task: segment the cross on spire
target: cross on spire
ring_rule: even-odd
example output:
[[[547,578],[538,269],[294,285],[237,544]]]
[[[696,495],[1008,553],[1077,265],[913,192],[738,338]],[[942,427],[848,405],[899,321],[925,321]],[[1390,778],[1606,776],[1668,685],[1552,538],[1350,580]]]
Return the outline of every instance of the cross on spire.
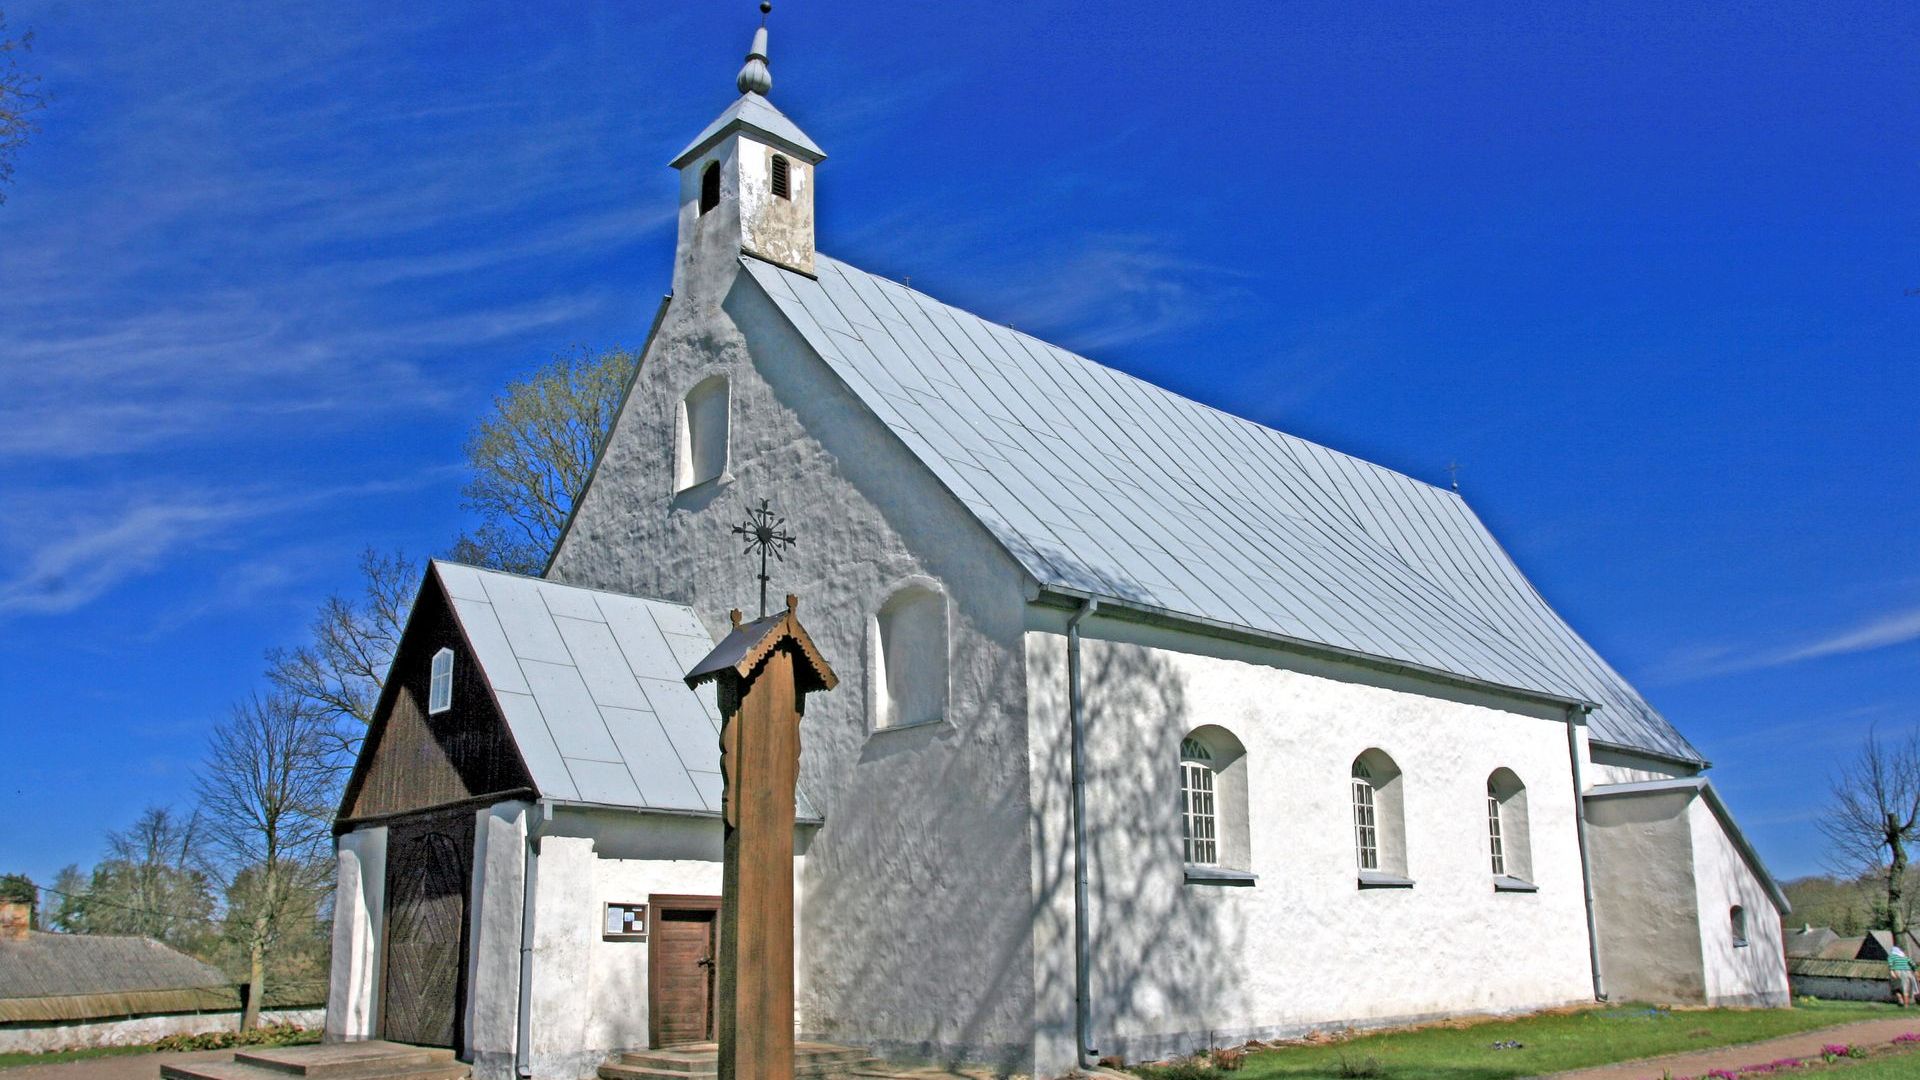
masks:
[[[759,508],[750,510],[746,521],[731,528],[731,534],[747,537],[743,554],[750,554],[758,550],[760,562],[759,617],[767,615],[768,561],[769,553],[775,560],[784,561],[783,551],[797,544],[797,538],[783,530],[784,518],[778,518],[770,508],[769,500],[761,499]]]

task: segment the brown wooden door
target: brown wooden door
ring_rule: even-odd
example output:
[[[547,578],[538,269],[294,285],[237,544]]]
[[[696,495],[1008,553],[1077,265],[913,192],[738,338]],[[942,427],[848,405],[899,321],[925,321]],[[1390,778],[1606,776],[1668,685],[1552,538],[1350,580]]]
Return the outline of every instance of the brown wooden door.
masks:
[[[654,1048],[713,1040],[713,995],[718,923],[719,897],[657,897],[650,898],[651,926],[649,940],[649,1041]]]
[[[470,873],[474,839],[474,817],[470,812],[434,819],[398,822],[390,827],[386,871],[386,943],[381,1037],[397,1042],[459,1049],[464,1010]]]

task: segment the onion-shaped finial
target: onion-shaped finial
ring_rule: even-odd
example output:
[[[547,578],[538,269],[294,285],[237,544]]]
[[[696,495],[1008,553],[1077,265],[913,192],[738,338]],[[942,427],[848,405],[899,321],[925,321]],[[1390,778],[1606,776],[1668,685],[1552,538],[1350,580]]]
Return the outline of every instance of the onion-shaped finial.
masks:
[[[772,78],[768,64],[766,18],[772,7],[770,0],[764,0],[760,5],[763,22],[754,35],[752,46],[736,79],[736,84],[741,94],[754,93],[765,95],[771,91]]]

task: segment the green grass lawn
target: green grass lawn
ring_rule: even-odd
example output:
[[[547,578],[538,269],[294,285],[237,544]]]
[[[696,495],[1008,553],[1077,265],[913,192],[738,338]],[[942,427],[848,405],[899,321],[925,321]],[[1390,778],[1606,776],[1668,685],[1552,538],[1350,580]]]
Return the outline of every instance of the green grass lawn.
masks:
[[[155,1049],[150,1045],[98,1047],[75,1050],[38,1053],[0,1053],[0,1070],[14,1066],[52,1064],[92,1058],[149,1053]]]
[[[1342,1062],[1355,1067],[1372,1058],[1379,1068],[1369,1075],[1385,1080],[1506,1080],[1671,1053],[1745,1043],[1896,1013],[1891,1005],[1821,1001],[1800,1003],[1791,1009],[1659,1011],[1633,1005],[1562,1014],[1493,1021],[1460,1028],[1438,1027],[1360,1037],[1334,1045],[1277,1048],[1250,1055],[1237,1077],[1248,1079],[1341,1077]],[[1523,1049],[1493,1050],[1494,1042],[1519,1041]],[[1870,1080],[1875,1074],[1848,1068],[1845,1076]],[[1915,1060],[1900,1063],[1915,1071]]]

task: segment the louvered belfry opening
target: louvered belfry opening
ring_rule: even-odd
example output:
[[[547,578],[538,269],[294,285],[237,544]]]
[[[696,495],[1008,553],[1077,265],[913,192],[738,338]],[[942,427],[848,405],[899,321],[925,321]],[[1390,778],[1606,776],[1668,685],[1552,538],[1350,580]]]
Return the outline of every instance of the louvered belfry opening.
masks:
[[[790,161],[783,155],[774,155],[771,162],[771,189],[774,196],[783,199],[790,199]]]

